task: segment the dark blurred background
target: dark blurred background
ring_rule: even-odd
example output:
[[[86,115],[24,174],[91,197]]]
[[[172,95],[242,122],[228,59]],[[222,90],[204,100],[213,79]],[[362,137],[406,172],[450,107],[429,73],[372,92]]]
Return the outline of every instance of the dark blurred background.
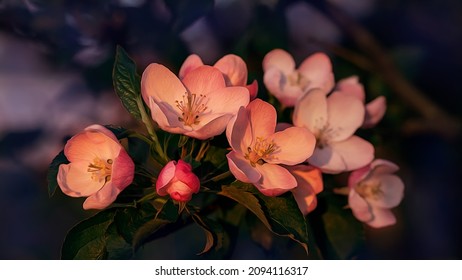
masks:
[[[356,74],[365,85],[368,101],[381,94],[387,97],[388,110],[385,117],[374,130],[360,132],[375,144],[377,156],[394,161],[402,167],[399,173],[406,185],[405,198],[395,212],[399,221],[395,226],[377,230],[366,228],[367,245],[357,258],[368,259],[462,259],[461,230],[462,166],[460,128],[462,97],[460,82],[462,77],[462,2],[457,0],[339,0],[317,1],[239,0],[153,0],[71,1],[0,0],[0,206],[0,259],[56,259],[60,257],[60,247],[67,231],[77,222],[93,213],[81,208],[82,200],[65,197],[59,190],[53,198],[48,198],[46,176],[48,165],[70,136],[93,123],[134,127],[138,124],[125,112],[113,91],[111,74],[116,45],[123,46],[137,63],[140,74],[150,62],[163,63],[176,72],[189,53],[198,53],[208,65],[226,54],[234,53],[243,57],[249,67],[249,80],[258,79],[260,96],[268,94],[262,82],[261,61],[266,53],[275,48],[283,48],[292,53],[298,63],[315,51],[326,51],[333,61],[336,80]],[[189,258],[191,252],[200,252],[203,240],[191,240],[187,243],[180,237],[172,236],[150,245],[140,252],[139,258]],[[296,258],[300,256],[262,250],[243,235],[233,258]]]

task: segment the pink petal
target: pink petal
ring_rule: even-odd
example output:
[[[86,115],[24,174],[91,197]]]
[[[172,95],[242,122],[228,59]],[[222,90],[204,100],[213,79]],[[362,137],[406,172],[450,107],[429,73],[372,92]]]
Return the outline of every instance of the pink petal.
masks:
[[[86,210],[91,209],[103,209],[107,207],[115,201],[120,191],[119,189],[113,186],[111,181],[109,181],[99,191],[93,194],[86,199],[83,204],[83,208]]]
[[[111,180],[114,187],[120,190],[124,189],[131,184],[134,178],[135,166],[133,161],[124,149],[121,149],[119,155],[113,160]]]
[[[276,125],[277,118],[277,114],[275,108],[270,104],[258,98],[249,103],[247,107],[247,111],[249,112],[249,118],[251,123],[253,138],[254,140],[258,137],[266,138],[274,133]]]
[[[281,96],[282,86],[282,79],[286,79],[286,78],[283,73],[279,69],[275,67],[272,67],[267,69],[264,73],[263,80],[265,86],[269,92],[273,95],[277,97]]]
[[[250,103],[248,90],[244,87],[236,86],[231,87],[224,87],[209,93],[207,96],[208,100],[206,113],[215,114],[236,114],[241,106],[246,106]]]
[[[325,173],[333,173],[331,174],[355,170],[368,164],[374,159],[374,147],[368,142],[356,136],[353,136],[346,140],[339,142],[334,142],[329,145],[322,148],[316,148],[312,156],[308,160],[309,163],[321,169]]]
[[[189,186],[186,184],[180,181],[176,181],[176,182],[169,184],[166,191],[170,196],[172,199],[177,201],[184,202],[191,200],[192,196],[192,194],[197,192],[192,192]]]
[[[366,166],[360,168],[352,171],[348,179],[348,185],[349,187],[353,187],[360,181],[365,178],[369,174],[371,170],[371,166],[370,165],[366,165]]]
[[[396,223],[396,219],[393,213],[388,209],[374,208],[373,211],[373,219],[369,222],[367,222],[368,225],[374,228],[380,228],[392,225]]]
[[[259,181],[261,177],[261,175],[255,168],[251,166],[248,160],[247,160],[241,155],[233,151],[232,151],[226,155],[228,160],[229,169],[236,179],[242,182],[247,183],[255,183]]]
[[[65,155],[70,162],[81,160],[88,162],[92,162],[96,156],[97,157],[107,159],[112,159],[118,154],[121,147],[118,140],[114,141],[115,136],[110,137],[103,133],[98,130],[88,129],[76,135],[69,139],[65,146],[64,151]]]
[[[312,154],[315,148],[316,140],[313,134],[308,129],[299,127],[291,127],[281,131],[277,132],[267,139],[274,142],[276,145],[276,151],[272,153],[271,158],[266,159],[268,163],[279,164],[294,165],[306,161]]]
[[[327,110],[329,127],[333,130],[329,137],[333,141],[342,141],[353,135],[356,130],[361,126],[364,120],[365,109],[363,103],[355,97],[348,95],[344,95],[339,92],[333,92],[327,99]]]
[[[297,86],[293,86],[287,83],[285,83],[282,90],[278,95],[274,94],[275,96],[283,106],[288,107],[294,107],[295,105],[301,97],[305,95],[305,92],[301,87]]]
[[[372,178],[380,184],[380,191],[382,192],[375,197],[368,198],[369,203],[375,207],[386,208],[392,208],[398,206],[403,198],[404,194],[404,184],[401,179],[397,176],[393,175],[380,175]]]
[[[86,131],[90,131],[97,132],[101,133],[110,138],[115,142],[118,143],[119,140],[117,138],[114,133],[105,127],[101,125],[97,124],[94,124],[89,126],[84,129]]]
[[[186,135],[200,140],[204,140],[221,134],[225,131],[226,127],[230,120],[234,116],[231,114],[224,114],[226,115],[218,114],[209,115],[201,121],[201,125],[194,128],[194,130],[186,132],[182,132]],[[202,125],[202,123],[203,122],[206,124]]]
[[[275,67],[281,71],[287,76],[295,70],[295,62],[292,56],[287,52],[281,49],[274,49],[265,55],[262,64],[264,72],[273,67]]]
[[[258,84],[257,80],[254,80],[251,84],[247,85],[246,86],[247,90],[248,88],[250,100],[254,100],[257,96],[258,90]]]
[[[240,154],[246,153],[248,148],[252,143],[253,138],[252,135],[251,125],[248,112],[246,108],[241,107],[238,112],[236,116],[228,123],[226,134],[230,145],[232,149]]]
[[[327,101],[325,93],[321,90],[317,89],[313,89],[306,93],[295,105],[293,117],[293,122],[295,126],[308,128],[314,135],[318,135],[321,129],[326,125],[327,121]]]
[[[238,56],[233,54],[228,54],[230,55],[226,55],[216,62],[214,66],[217,68],[224,74],[226,83],[229,86],[245,86],[247,82],[247,68],[246,64],[242,58]]]
[[[366,200],[365,200],[357,193],[353,190],[351,190],[348,199],[348,203],[353,213],[353,214],[359,221],[366,222],[366,223],[372,221],[373,217],[372,209]]]
[[[192,168],[191,165],[180,159],[178,162],[175,175],[179,181],[180,181],[186,184],[189,189],[190,194],[191,193],[196,193],[199,191],[200,187],[200,181],[198,177],[192,172]]]
[[[362,127],[365,128],[370,128],[375,126],[383,117],[386,111],[386,100],[384,96],[379,96],[372,101],[367,104],[366,107],[365,119],[363,124]]]
[[[364,86],[360,83],[359,82],[359,78],[356,76],[353,76],[343,79],[338,82],[336,87],[336,91],[342,92],[342,94],[349,94],[357,98],[362,102],[364,103],[365,101],[365,95]]]
[[[278,123],[277,122],[275,131],[277,132],[282,131],[288,128],[293,127],[293,125],[289,123],[287,123],[283,122],[285,123],[280,122],[282,123]]]
[[[323,184],[322,175],[319,169],[315,168],[311,166],[304,165],[288,166],[287,168],[289,171],[295,178],[297,182],[297,187],[292,190],[294,196],[301,212],[305,215],[314,210],[317,204],[316,194],[321,192],[323,189]]]
[[[164,188],[168,185],[175,175],[176,166],[176,162],[174,161],[170,161],[164,166],[158,176],[158,178],[156,182],[156,190],[159,194],[159,195],[163,196],[167,194]]]
[[[225,81],[221,72],[217,69],[211,66],[204,65],[197,68],[189,72],[182,80],[185,86],[191,94],[195,94],[198,95],[202,94],[206,95],[212,92],[225,87]],[[174,104],[173,102],[169,104]]]
[[[270,164],[265,164],[261,165],[257,164],[256,169],[260,172],[261,176],[260,180],[254,184],[262,193],[268,196],[277,196],[297,186],[297,182],[293,175],[286,169],[278,165]]]
[[[386,174],[390,174],[398,171],[399,167],[395,164],[394,163],[387,160],[381,159],[375,159],[372,163],[371,161],[370,167],[373,171],[374,176],[375,175]]]
[[[330,59],[326,54],[322,53],[315,53],[305,59],[301,64],[297,70],[310,81],[309,88],[311,89],[315,88],[319,88],[327,93],[331,91],[335,84],[334,77],[332,70],[332,65]]]
[[[102,187],[103,183],[98,183],[91,179],[91,175],[87,172],[88,166],[88,162],[79,161],[74,163],[66,164],[61,164],[58,171],[57,180],[59,186],[63,193],[69,196],[76,197],[88,196],[97,191]]]
[[[201,59],[198,55],[194,54],[190,54],[183,63],[180,69],[179,74],[179,78],[182,79],[190,72],[200,66],[204,65]]]
[[[152,97],[150,100],[151,115],[153,119],[159,126],[163,130],[172,133],[179,134],[183,134],[187,132],[192,130],[192,128],[188,126],[185,126],[183,122],[179,121],[180,114],[174,110],[170,104],[163,102],[156,103]]]
[[[151,63],[145,70],[142,75],[141,84],[141,90],[143,99],[146,104],[150,104],[150,97],[153,97],[156,102],[162,101],[175,106],[175,100],[182,100],[182,97],[187,91],[185,87],[175,74],[174,74],[168,69],[164,66],[156,63]]]

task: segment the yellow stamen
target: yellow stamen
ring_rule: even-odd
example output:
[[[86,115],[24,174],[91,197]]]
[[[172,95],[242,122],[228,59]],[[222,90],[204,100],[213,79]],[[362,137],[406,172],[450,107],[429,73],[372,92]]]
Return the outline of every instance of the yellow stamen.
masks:
[[[246,159],[249,160],[250,163],[254,168],[257,164],[262,165],[267,161],[275,158],[273,154],[277,151],[278,147],[274,141],[274,140],[269,141],[261,137],[257,137],[253,147],[248,147],[245,156]]]
[[[88,166],[87,173],[88,171],[91,175],[91,179],[97,182],[104,182],[105,183],[111,180],[112,168],[113,159],[107,159],[106,161],[99,158],[95,158]]]
[[[183,96],[183,100],[178,101],[177,99],[175,102],[177,107],[181,112],[181,116],[178,117],[178,120],[183,122],[185,125],[190,126],[194,124],[200,124],[200,117],[203,112],[209,108],[205,105],[206,103],[206,96],[202,94],[198,95],[194,93],[186,92]]]

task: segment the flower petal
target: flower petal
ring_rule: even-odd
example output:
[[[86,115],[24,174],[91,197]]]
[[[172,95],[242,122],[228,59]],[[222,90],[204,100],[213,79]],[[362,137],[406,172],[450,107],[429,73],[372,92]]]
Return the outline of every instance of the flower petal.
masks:
[[[359,221],[366,222],[366,223],[372,221],[373,217],[372,209],[365,199],[363,199],[356,191],[352,190],[349,192],[348,203],[351,209],[353,214]]]
[[[76,197],[88,196],[97,191],[101,188],[104,182],[97,182],[91,179],[91,175],[87,172],[88,166],[88,162],[82,161],[78,161],[68,164],[61,164],[58,171],[57,180],[59,186],[63,193],[69,196]]]
[[[266,138],[271,135],[275,132],[277,118],[277,114],[275,108],[270,104],[262,100],[257,98],[248,104],[247,109],[252,129],[252,136],[254,140],[258,137]]]
[[[224,87],[209,93],[207,96],[208,100],[207,105],[208,108],[206,112],[208,114],[230,114],[235,115],[238,111],[241,106],[248,106],[250,99],[248,91],[245,87],[237,86],[232,86],[230,87]]]
[[[186,135],[200,140],[204,140],[222,134],[226,128],[226,127],[230,120],[234,116],[231,114],[224,114],[226,115],[218,114],[212,115],[207,115],[207,119],[204,118],[203,122],[207,122],[206,124],[195,127],[194,130],[189,131],[183,133]]]
[[[226,134],[230,145],[232,149],[240,154],[246,153],[248,148],[252,143],[252,132],[251,125],[248,112],[246,108],[241,107],[238,112],[236,116],[231,119],[228,124]]]
[[[317,203],[316,194],[321,192],[323,189],[323,184],[322,175],[319,169],[315,168],[311,166],[304,165],[288,166],[287,168],[289,171],[295,178],[297,182],[297,187],[291,190],[292,192],[301,212],[305,215],[312,211],[316,208]]]
[[[99,191],[93,194],[86,199],[83,204],[83,208],[86,210],[91,209],[103,209],[105,208],[115,201],[120,191],[119,189],[113,186],[111,181],[109,181]]]
[[[354,135],[345,141],[329,143],[331,144],[322,148],[316,148],[312,156],[308,160],[309,163],[320,168],[325,173],[331,173],[333,174],[358,169],[370,163],[374,157],[374,147],[368,142],[357,136]]]
[[[242,58],[236,55],[232,54],[228,54],[223,57],[216,62],[214,66],[220,70],[225,76],[225,81],[228,86],[245,86],[247,82],[247,68],[246,64]]]
[[[393,213],[388,209],[374,208],[373,211],[373,219],[369,222],[367,224],[372,227],[375,228],[380,228],[392,225],[396,223],[396,219]]]
[[[335,84],[334,77],[332,69],[332,64],[330,58],[326,54],[318,52],[311,55],[304,60],[299,67],[298,70],[301,74],[309,80],[309,89],[319,88],[327,93],[331,91]]]
[[[118,154],[121,148],[118,140],[114,140],[115,136],[108,136],[100,130],[92,129],[87,129],[82,132],[75,135],[66,143],[64,150],[65,155],[70,162],[81,160],[88,162],[92,162],[95,158],[112,159]],[[109,130],[109,133],[113,134]]]
[[[394,175],[387,175],[383,174],[385,175],[374,176],[373,179],[378,181],[380,185],[380,193],[375,196],[368,198],[369,203],[375,207],[386,208],[392,208],[398,206],[403,198],[404,194],[404,184],[398,176]]]
[[[381,159],[375,159],[372,163],[371,161],[370,167],[373,171],[374,176],[375,175],[386,174],[390,174],[395,172],[399,170],[399,167],[395,164],[394,163],[387,160]]]
[[[282,87],[282,83],[283,83],[282,79],[287,79],[284,75],[281,71],[281,70],[276,67],[272,67],[267,69],[264,73],[263,80],[265,86],[269,92],[273,95],[277,97],[281,96]]]
[[[228,160],[229,169],[236,179],[242,182],[247,183],[255,183],[259,181],[261,177],[261,175],[255,168],[250,165],[249,161],[244,158],[239,154],[233,151],[232,151],[226,155]]]
[[[329,127],[334,132],[329,135],[330,141],[342,141],[353,135],[356,130],[361,126],[364,120],[365,109],[363,103],[358,99],[350,95],[345,95],[338,92],[333,92],[327,99],[327,110]]]
[[[291,127],[275,133],[267,140],[272,141],[276,144],[276,151],[271,154],[271,157],[266,160],[268,163],[279,164],[294,165],[306,161],[313,153],[315,147],[316,141],[315,137],[308,129],[300,127]]]
[[[143,99],[146,104],[150,105],[150,97],[153,97],[156,102],[162,101],[175,106],[175,100],[181,100],[183,95],[187,91],[185,87],[179,79],[179,78],[163,65],[155,63],[152,63],[145,69],[142,75],[141,84],[141,90]]]
[[[247,85],[246,86],[247,90],[248,88],[250,100],[254,100],[257,96],[258,90],[258,84],[257,80],[254,80],[251,84]]]
[[[319,135],[320,130],[324,128],[327,122],[327,103],[326,94],[322,90],[318,89],[313,89],[306,93],[295,105],[293,117],[293,122],[295,126],[308,128],[314,135]]]
[[[156,182],[156,190],[159,195],[163,196],[167,194],[165,188],[175,176],[176,166],[176,162],[174,161],[170,161],[164,166],[158,176],[158,178]]]
[[[365,101],[365,94],[364,87],[360,82],[359,84],[359,80],[358,76],[353,76],[346,78],[339,81],[336,86],[336,91],[342,92],[342,94],[349,94],[357,98],[362,102],[364,103]]]
[[[201,58],[196,54],[190,54],[183,63],[180,69],[179,74],[179,78],[182,79],[191,71],[199,67],[200,66],[204,65]]]
[[[205,65],[197,68],[189,72],[182,80],[185,86],[191,94],[201,95],[200,94],[206,95],[214,91],[225,87],[225,81],[221,72],[217,69],[211,66]]]
[[[125,150],[121,149],[119,154],[113,161],[111,180],[114,187],[120,190],[124,189],[131,184],[134,178],[135,166],[133,161]]]
[[[274,49],[265,55],[265,56],[262,63],[263,69],[265,72],[270,68],[275,67],[285,74],[286,76],[293,72],[295,69],[295,62],[293,58],[289,53],[284,50],[280,49]]]
[[[286,169],[278,165],[270,164],[265,164],[261,165],[257,164],[256,169],[260,172],[261,176],[260,180],[254,184],[262,193],[268,196],[277,196],[283,194],[283,193],[296,187],[297,186],[297,182],[293,175]]]
[[[375,126],[383,117],[386,111],[386,100],[384,96],[379,96],[367,104],[366,105],[366,109],[365,118],[364,122],[362,126],[364,128],[370,128]]]

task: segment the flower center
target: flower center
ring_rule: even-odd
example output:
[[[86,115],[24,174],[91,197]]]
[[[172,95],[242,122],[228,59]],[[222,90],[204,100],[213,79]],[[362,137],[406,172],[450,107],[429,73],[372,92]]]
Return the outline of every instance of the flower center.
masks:
[[[379,181],[375,180],[364,180],[360,182],[354,187],[356,192],[362,197],[371,199],[376,200],[381,199],[379,198],[383,196],[383,190],[381,189],[381,185]]]
[[[316,140],[316,147],[322,149],[327,146],[328,146],[332,139],[336,137],[341,129],[342,128],[335,128],[330,126],[329,123],[325,123],[324,122],[322,117],[315,120],[316,123],[315,126],[318,130],[313,132],[315,136]],[[324,125],[320,125],[321,122],[325,124]]]
[[[290,86],[293,86],[300,87],[302,91],[306,91],[305,90],[308,86],[310,82],[308,79],[299,72],[297,71],[295,71],[289,75],[288,78],[288,82]]]
[[[199,119],[202,113],[208,108],[205,103],[206,103],[206,96],[202,94],[198,95],[194,93],[186,92],[180,101],[176,100],[176,106],[181,112],[181,116],[178,117],[178,120],[183,122],[185,125],[190,126],[193,124],[199,124],[200,120]]]
[[[112,168],[113,161],[112,159],[108,159],[105,161],[99,158],[95,158],[88,166],[87,173],[88,171],[91,175],[91,179],[97,182],[104,182],[105,183],[111,180]]]
[[[249,146],[247,149],[247,153],[245,154],[245,158],[249,161],[252,167],[256,167],[256,164],[262,165],[268,160],[274,158],[273,153],[279,148],[273,140],[269,141],[261,137],[257,137],[253,148]]]

